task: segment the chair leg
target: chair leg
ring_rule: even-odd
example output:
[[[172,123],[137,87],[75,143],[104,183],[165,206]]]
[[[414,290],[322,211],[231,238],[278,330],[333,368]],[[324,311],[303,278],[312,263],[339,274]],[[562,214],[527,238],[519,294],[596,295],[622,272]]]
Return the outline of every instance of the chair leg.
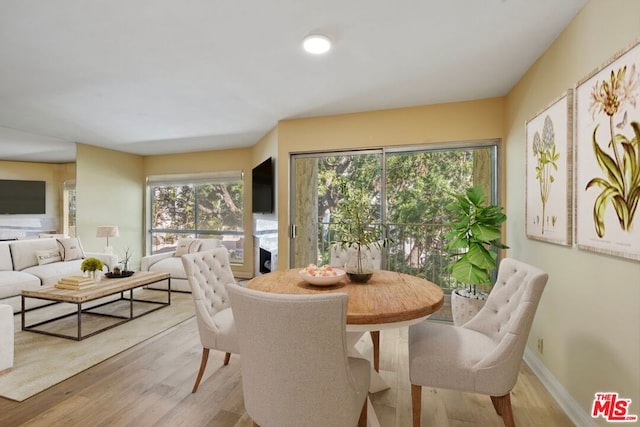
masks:
[[[206,368],[207,363],[210,349],[206,348],[203,347],[203,349],[200,367],[196,380],[196,381],[192,390],[192,394],[196,392],[198,388],[203,375]]]
[[[376,372],[379,372],[379,355],[380,331],[371,331],[370,333],[373,345],[373,350],[374,368]]]
[[[501,416],[503,420],[505,427],[515,427],[515,425],[510,398],[510,393],[502,396],[491,396],[492,402],[497,414]]]
[[[412,405],[413,423],[413,427],[420,427],[421,421],[421,398],[422,386],[413,384],[411,386]]]
[[[492,396],[490,396],[491,398],[492,403],[497,414],[501,416],[502,416],[501,411],[501,409],[499,405],[498,397]]]
[[[358,427],[367,427],[367,415],[368,397],[366,397],[364,402],[358,423]]]
[[[226,354],[225,352],[225,356],[223,365],[226,366],[227,366],[230,360],[231,355],[232,354],[227,352]]]

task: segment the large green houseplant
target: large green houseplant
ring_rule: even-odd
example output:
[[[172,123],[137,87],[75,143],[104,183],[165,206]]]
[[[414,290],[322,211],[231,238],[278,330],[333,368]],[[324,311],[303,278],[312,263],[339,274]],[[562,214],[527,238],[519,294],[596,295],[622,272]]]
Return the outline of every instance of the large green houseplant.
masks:
[[[334,243],[344,251],[354,248],[353,254],[349,257],[345,266],[345,271],[352,282],[365,283],[371,278],[374,269],[370,249],[374,247],[381,249],[386,243],[387,239],[382,239],[379,221],[370,197],[364,189],[351,186],[346,182],[342,182],[339,186],[342,196],[334,213],[337,239]]]
[[[490,290],[492,281],[492,273],[497,267],[497,254],[496,249],[507,249],[508,247],[500,242],[501,232],[501,226],[507,219],[501,206],[487,204],[485,195],[481,186],[475,186],[461,193],[453,195],[455,199],[447,208],[452,218],[446,225],[450,229],[445,235],[447,242],[446,247],[451,253],[453,260],[446,268],[457,282],[463,285],[462,289],[455,290],[452,294],[452,309],[455,323],[458,309],[458,305],[453,302],[455,296],[480,300],[485,299],[486,293],[478,292],[477,285],[485,285]],[[468,306],[464,308],[469,316],[476,313],[469,312],[468,301],[460,301]]]

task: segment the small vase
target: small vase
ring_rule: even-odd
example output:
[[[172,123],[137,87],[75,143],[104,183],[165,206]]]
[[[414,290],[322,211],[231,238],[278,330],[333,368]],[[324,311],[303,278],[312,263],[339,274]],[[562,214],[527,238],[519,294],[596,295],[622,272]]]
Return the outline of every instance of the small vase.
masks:
[[[373,276],[374,267],[370,252],[368,250],[356,248],[349,256],[345,265],[345,271],[351,282],[358,283],[365,283]]]

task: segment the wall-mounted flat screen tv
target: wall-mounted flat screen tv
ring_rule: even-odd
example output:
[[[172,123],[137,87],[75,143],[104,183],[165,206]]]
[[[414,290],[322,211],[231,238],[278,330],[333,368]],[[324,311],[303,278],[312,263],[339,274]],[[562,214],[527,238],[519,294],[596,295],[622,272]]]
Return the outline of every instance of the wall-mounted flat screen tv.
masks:
[[[272,213],[274,204],[274,162],[271,157],[252,169],[252,209],[253,213]]]
[[[0,214],[46,214],[46,185],[45,181],[11,180],[0,180]]]

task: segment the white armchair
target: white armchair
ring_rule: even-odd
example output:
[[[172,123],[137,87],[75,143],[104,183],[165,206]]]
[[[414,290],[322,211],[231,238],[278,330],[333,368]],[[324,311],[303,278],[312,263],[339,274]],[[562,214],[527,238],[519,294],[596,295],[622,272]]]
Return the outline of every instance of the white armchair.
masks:
[[[344,250],[341,248],[339,244],[334,243],[329,247],[330,258],[329,264],[335,267],[344,268],[345,265],[350,255],[356,251],[356,248],[350,247]],[[375,245],[370,245],[365,249],[369,252],[375,269],[381,269],[381,249]]]
[[[347,295],[338,293],[311,295],[294,295],[265,293],[232,284],[227,287],[236,323],[241,354],[241,369],[245,409],[255,424],[264,427],[297,427],[303,425],[307,427],[349,427],[366,425],[367,396],[370,378],[370,364],[366,359],[347,357],[346,329]]]
[[[218,239],[179,239],[177,250],[173,251],[145,256],[141,258],[141,271],[145,271],[169,273],[171,277],[171,291],[189,292],[191,291],[185,270],[182,263],[181,256],[185,254],[199,252],[221,247],[223,243]],[[167,281],[161,281],[148,286],[149,288],[166,290],[168,285]]]
[[[239,353],[233,316],[227,294],[226,285],[235,282],[229,263],[228,252],[225,248],[217,248],[211,250],[184,255],[181,258],[194,301],[198,330],[203,349],[200,367],[192,392],[196,392],[206,368],[210,349],[215,349],[225,352],[224,366],[228,364],[232,353]]]
[[[510,392],[516,383],[524,349],[537,307],[548,278],[544,271],[514,259],[504,258],[500,264],[497,280],[483,308],[468,323],[458,326],[426,321],[409,327],[409,361],[414,427],[419,427],[421,419],[421,386],[450,389],[490,395],[497,414],[501,416],[506,427],[514,426],[510,397]]]

